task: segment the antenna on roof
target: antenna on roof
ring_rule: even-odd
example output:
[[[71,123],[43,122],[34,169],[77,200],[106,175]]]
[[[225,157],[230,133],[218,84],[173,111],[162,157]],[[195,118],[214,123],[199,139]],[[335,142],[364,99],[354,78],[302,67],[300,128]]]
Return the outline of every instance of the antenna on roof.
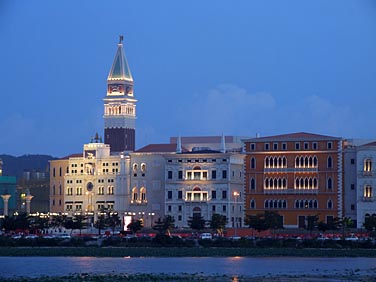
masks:
[[[122,44],[124,38],[123,35],[119,35],[119,44]]]

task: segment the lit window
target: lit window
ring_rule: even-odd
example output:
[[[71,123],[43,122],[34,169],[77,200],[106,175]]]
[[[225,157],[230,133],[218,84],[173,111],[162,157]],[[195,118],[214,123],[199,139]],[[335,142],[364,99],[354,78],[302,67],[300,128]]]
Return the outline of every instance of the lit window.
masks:
[[[372,186],[370,185],[366,185],[364,188],[364,197],[367,198],[372,198],[373,196]]]

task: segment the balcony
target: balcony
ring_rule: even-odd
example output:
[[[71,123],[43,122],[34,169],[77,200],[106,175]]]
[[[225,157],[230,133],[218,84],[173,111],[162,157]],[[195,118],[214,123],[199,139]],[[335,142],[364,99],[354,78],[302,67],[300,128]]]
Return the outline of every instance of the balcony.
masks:
[[[279,189],[265,189],[264,187],[264,194],[295,194],[299,195],[304,194],[318,194],[318,189],[297,189],[293,188]]]
[[[204,191],[189,191],[191,192],[186,192],[186,195],[184,200],[187,202],[206,202],[210,200],[208,196],[208,192]]]

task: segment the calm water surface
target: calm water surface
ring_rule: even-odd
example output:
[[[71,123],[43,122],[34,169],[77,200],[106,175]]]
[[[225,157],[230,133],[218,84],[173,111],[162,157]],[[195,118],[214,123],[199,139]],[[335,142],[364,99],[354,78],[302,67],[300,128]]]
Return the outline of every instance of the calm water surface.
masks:
[[[52,276],[60,276],[75,273],[108,274],[107,273],[125,274],[146,273],[177,273],[201,273],[207,275],[212,275],[216,274],[223,275],[261,276],[265,275],[290,274],[306,274],[345,273],[352,270],[363,272],[376,268],[376,258],[307,258],[285,257],[264,257],[260,258],[238,257],[216,258],[198,258],[194,257],[182,258],[107,258],[85,257],[0,257],[0,277],[4,278],[17,276],[38,277],[43,275]]]

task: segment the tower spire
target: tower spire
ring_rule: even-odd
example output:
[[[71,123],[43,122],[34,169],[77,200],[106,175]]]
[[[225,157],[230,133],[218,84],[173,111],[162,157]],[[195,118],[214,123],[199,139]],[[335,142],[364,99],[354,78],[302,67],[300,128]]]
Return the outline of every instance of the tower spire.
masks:
[[[222,153],[226,153],[225,141],[225,137],[222,131],[221,144],[221,146],[220,150]]]
[[[177,153],[182,153],[181,138],[180,133],[177,140],[176,154]]]
[[[111,153],[119,153],[125,151],[134,151],[135,147],[135,131],[136,109],[136,100],[133,93],[133,79],[125,54],[123,47],[123,36],[120,35],[114,60],[107,79],[107,94],[104,100],[104,139],[105,143],[110,145]]]

